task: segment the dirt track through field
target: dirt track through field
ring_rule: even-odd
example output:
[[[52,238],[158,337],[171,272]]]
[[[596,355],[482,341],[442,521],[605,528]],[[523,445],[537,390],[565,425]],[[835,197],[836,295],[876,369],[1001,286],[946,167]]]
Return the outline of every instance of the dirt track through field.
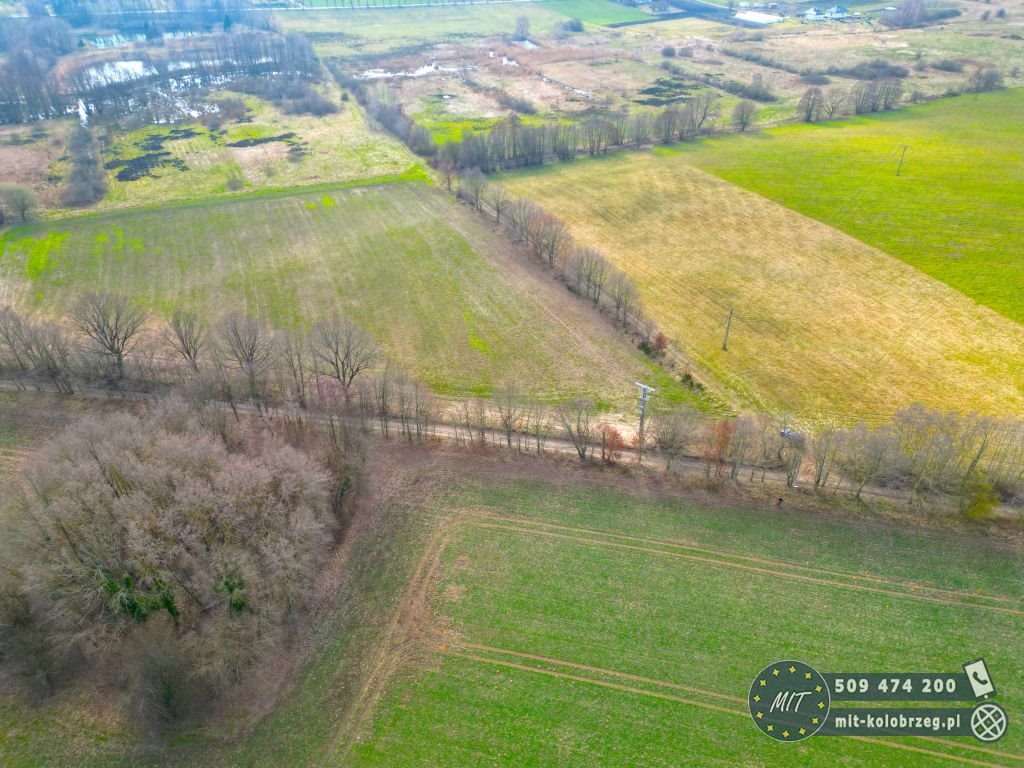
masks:
[[[1019,600],[1012,597],[972,593],[923,585],[914,582],[871,575],[816,567],[779,559],[767,559],[720,550],[701,547],[685,542],[632,536],[616,532],[568,526],[545,521],[484,513],[478,513],[476,517],[528,526],[532,526],[614,538],[644,544],[655,544],[684,550],[781,568],[788,568],[885,585],[901,589],[922,591],[950,599],[973,600],[987,600],[1019,605]]]
[[[885,595],[889,597],[931,602],[945,605],[966,607],[985,611],[1024,616],[1024,610],[992,605],[977,604],[949,598],[895,591],[867,585],[822,578],[729,561],[717,557],[668,551],[656,548],[590,538],[536,528],[524,527],[488,522],[482,518],[466,522],[480,527],[535,536],[542,536],[571,541],[594,546],[600,546],[663,556],[742,570],[765,575],[828,586],[838,587]]]
[[[458,647],[438,649],[446,655],[486,664],[553,677],[676,702],[737,716],[750,717],[748,712],[663,692],[571,673],[537,667],[524,663],[491,658],[466,651],[475,651],[515,657],[523,661],[534,661],[631,681],[676,689],[720,698],[731,701],[744,702],[739,697],[718,693],[601,668],[578,664],[548,657],[506,650],[489,646],[467,643],[461,643]],[[870,737],[850,737],[863,741],[891,748],[904,750],[986,768],[1008,768],[1006,766],[919,747]],[[969,750],[1018,761],[1024,761],[1024,756],[1016,755],[969,744],[961,744],[936,738],[922,737],[928,740],[956,748]]]
[[[344,725],[339,730],[339,739],[345,736],[345,744],[338,749],[339,762],[343,762],[363,731],[389,679],[403,664],[412,650],[411,645],[417,638],[419,626],[424,623],[423,617],[429,609],[428,593],[439,567],[441,555],[450,540],[452,520],[448,517],[438,522],[400,600],[397,608],[383,636],[378,650],[369,664],[369,671]]]

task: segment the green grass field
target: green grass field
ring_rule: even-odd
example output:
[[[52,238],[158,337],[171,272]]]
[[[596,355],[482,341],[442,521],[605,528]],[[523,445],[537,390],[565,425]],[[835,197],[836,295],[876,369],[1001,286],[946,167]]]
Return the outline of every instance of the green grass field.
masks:
[[[963,740],[888,739],[884,744],[818,737],[793,749],[770,742],[755,730],[745,710],[745,694],[756,671],[779,658],[799,658],[820,669],[953,670],[982,653],[1006,681],[1004,706],[1019,712],[1024,665],[1018,651],[1024,613],[1020,584],[1024,560],[981,540],[951,540],[947,535],[804,515],[701,507],[682,502],[643,501],[612,491],[515,482],[498,486],[468,483],[442,505],[450,510],[433,599],[433,614],[423,642],[435,652],[408,665],[386,690],[363,738],[335,764],[361,766],[544,766],[595,765],[950,766],[977,760],[989,766],[1024,760],[1024,737],[1019,731],[986,752],[982,745]]]
[[[0,275],[8,301],[49,314],[61,313],[81,291],[100,290],[132,296],[155,311],[157,324],[178,305],[215,319],[227,309],[264,318],[278,327],[306,328],[335,313],[345,313],[370,330],[395,362],[442,395],[485,395],[509,381],[515,381],[551,402],[586,395],[610,407],[632,408],[636,377],[652,378],[670,400],[683,398],[683,389],[549,277],[502,250],[508,247],[473,214],[427,184],[404,183],[283,194],[149,208],[74,218],[9,231],[0,241]]]
[[[410,466],[388,469],[388,492],[372,529],[353,552],[352,568],[291,690],[242,740],[231,742],[229,720],[172,738],[171,746],[156,753],[94,713],[71,716],[82,703],[70,696],[39,709],[9,705],[0,719],[0,751],[9,765],[170,766],[446,766],[820,766],[942,768],[971,765],[1010,768],[1024,760],[1024,732],[1013,727],[1000,743],[986,746],[968,739],[888,738],[871,741],[816,737],[797,746],[780,745],[759,734],[746,713],[745,696],[753,675],[772,661],[795,657],[822,670],[952,671],[983,654],[1000,688],[998,700],[1013,717],[1024,705],[1024,668],[1018,641],[1024,625],[1024,556],[979,533],[919,528],[830,514],[700,505],[679,499],[641,498],[580,480],[566,484],[498,478],[495,465],[458,466],[442,461]]]
[[[971,299],[1018,322],[1024,322],[1024,265],[1017,248],[1024,239],[1024,186],[1019,182],[1024,172],[1024,88],[985,95],[959,97],[871,117],[820,125],[799,125],[769,130],[755,135],[726,138],[689,145],[680,151],[692,164],[850,234],[898,258],[953,287]],[[895,176],[904,145],[909,146],[900,176]]]
[[[1007,415],[1024,406],[1024,369],[1012,363],[1024,354],[1021,327],[895,258],[822,224],[695,168],[693,159],[687,152],[658,150],[653,153],[628,153],[508,174],[503,181],[514,194],[533,199],[568,222],[577,241],[601,250],[634,279],[649,316],[703,369],[754,407],[792,414],[799,419],[879,420],[918,400],[933,407]],[[729,308],[735,308],[727,352],[721,349]]]

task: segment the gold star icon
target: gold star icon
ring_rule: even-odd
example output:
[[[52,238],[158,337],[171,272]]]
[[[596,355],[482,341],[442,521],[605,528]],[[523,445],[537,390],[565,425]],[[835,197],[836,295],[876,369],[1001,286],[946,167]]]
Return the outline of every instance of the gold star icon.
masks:
[[[792,664],[789,668],[789,672],[792,674],[793,673],[795,673],[796,669],[794,665],[793,667]]]
[[[785,737],[783,738],[788,738],[789,734],[788,730],[784,730],[782,734]]]
[[[812,676],[810,672],[806,672],[808,673],[805,673],[805,679],[811,679],[811,675]]]
[[[780,673],[778,669],[773,669],[773,673],[772,671],[773,676],[778,676]]]
[[[763,719],[763,712],[759,712],[755,715],[759,719]]]
[[[766,680],[762,679],[759,682],[761,687],[765,687],[766,685]]]
[[[818,724],[819,722],[819,718],[815,717],[813,718],[812,719],[812,724]]]
[[[768,732],[772,732],[774,730],[774,726],[770,724],[769,724],[766,729]]]
[[[817,707],[818,706],[819,709],[823,709],[825,705],[824,702],[820,702],[819,700]]]
[[[753,700],[756,702],[758,702],[762,699],[761,698],[759,695],[755,695]]]
[[[822,687],[819,685],[818,684],[815,688],[816,693],[817,692],[821,692],[822,691]]]
[[[802,735],[803,735],[807,732],[806,731],[804,728],[800,728],[799,730],[799,734]]]

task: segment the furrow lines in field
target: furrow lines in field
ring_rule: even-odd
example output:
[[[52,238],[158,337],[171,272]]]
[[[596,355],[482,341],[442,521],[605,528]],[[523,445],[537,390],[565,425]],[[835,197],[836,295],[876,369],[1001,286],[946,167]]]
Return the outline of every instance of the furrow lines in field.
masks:
[[[655,544],[705,554],[766,565],[809,571],[819,574],[859,580],[901,588],[927,592],[938,596],[963,600],[988,600],[1015,604],[1019,601],[1012,597],[978,594],[922,585],[913,582],[845,571],[816,567],[779,559],[762,558],[721,550],[706,548],[678,541],[632,536],[622,533],[569,526],[538,520],[527,520],[510,516],[497,515],[486,513],[477,513],[478,518],[507,522],[526,527],[550,528],[578,533],[610,537],[645,544]]]
[[[448,655],[484,663],[571,680],[638,694],[674,701],[729,714],[749,717],[746,712],[671,694],[608,681],[603,681],[569,673],[546,669],[510,661],[499,660],[447,648],[444,652]]]
[[[746,702],[745,698],[672,682],[632,674],[558,659],[541,655],[520,652],[474,643],[460,642],[457,648],[508,656],[560,666],[667,688],[695,693],[741,704]]]
[[[884,595],[891,598],[916,600],[1019,616],[1024,616],[1024,611],[1006,607],[973,603],[927,595],[897,592],[872,586],[810,576],[735,562],[704,555],[689,554],[617,542],[605,541],[549,531],[489,523],[482,520],[467,521],[480,527],[535,536],[544,536],[586,544],[640,552],[713,565],[826,586],[832,586]]]
[[[481,663],[563,679],[684,704],[727,714],[749,718],[749,712],[672,694],[556,670],[547,669],[517,662],[491,658],[446,647],[442,652],[447,655]],[[1003,765],[896,742],[870,737],[849,737],[861,741],[891,748],[904,750],[985,768],[1008,768]],[[524,660],[536,660],[633,680],[639,682],[645,679],[598,668],[592,668],[547,658],[515,653],[485,646],[465,645],[461,647],[514,655]],[[962,749],[972,750],[1016,760],[1024,759],[1019,756],[964,744],[942,741],[946,745]],[[649,681],[655,684],[666,685],[658,681]],[[724,697],[724,694],[709,694]]]

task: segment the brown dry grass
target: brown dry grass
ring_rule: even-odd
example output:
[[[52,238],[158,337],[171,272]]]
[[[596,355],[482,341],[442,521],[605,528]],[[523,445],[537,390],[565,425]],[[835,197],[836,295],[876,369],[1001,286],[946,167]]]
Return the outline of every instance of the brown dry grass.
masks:
[[[1024,408],[1024,370],[1017,363],[1024,355],[1024,334],[1020,326],[979,306],[953,290],[889,256],[831,228],[688,166],[685,156],[662,157],[632,154],[510,177],[506,182],[513,193],[528,196],[568,221],[578,242],[599,248],[635,279],[650,316],[699,364],[752,404],[789,412],[808,420],[826,417],[878,420],[917,400],[933,407],[1008,415]],[[727,352],[720,350],[728,307],[737,309]]]

